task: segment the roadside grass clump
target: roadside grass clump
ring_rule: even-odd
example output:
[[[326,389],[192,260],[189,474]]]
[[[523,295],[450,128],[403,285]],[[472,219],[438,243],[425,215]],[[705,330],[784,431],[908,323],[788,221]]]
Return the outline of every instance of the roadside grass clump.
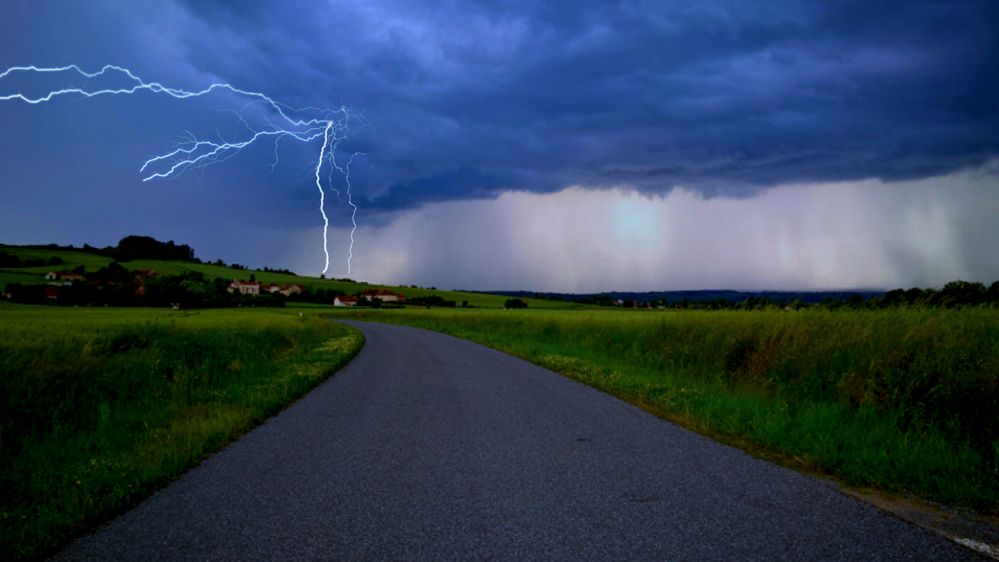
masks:
[[[834,476],[850,485],[877,488],[987,512],[999,509],[999,310],[970,308],[961,310],[895,309],[876,311],[494,311],[369,311],[361,314],[367,319],[415,325],[474,340],[507,351],[641,406],[673,421],[789,465]]]
[[[52,552],[67,540],[132,505],[317,384],[350,359],[363,343],[358,331],[311,316],[260,310],[203,311],[195,314],[146,309],[57,309],[45,307],[1,306],[0,311],[0,533],[0,559],[36,558]]]

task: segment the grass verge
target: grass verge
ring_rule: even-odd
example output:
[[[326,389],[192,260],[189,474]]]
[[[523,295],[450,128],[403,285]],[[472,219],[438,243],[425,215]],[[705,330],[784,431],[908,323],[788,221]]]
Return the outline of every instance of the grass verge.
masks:
[[[833,476],[850,485],[871,487],[992,513],[999,507],[999,310],[959,310],[690,312],[432,311],[415,310],[351,312],[352,317],[420,326],[470,339],[513,354],[624,399],[695,430],[796,467]]]
[[[0,560],[35,558],[49,554],[70,539],[132,505],[321,382],[358,352],[364,341],[356,330],[297,312],[266,310],[207,310],[191,314],[147,309],[66,309],[0,305],[0,536]]]

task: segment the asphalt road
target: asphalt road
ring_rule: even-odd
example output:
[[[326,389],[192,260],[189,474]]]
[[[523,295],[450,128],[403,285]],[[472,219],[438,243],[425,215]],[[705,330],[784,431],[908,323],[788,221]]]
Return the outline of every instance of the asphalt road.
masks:
[[[756,459],[665,422],[620,401],[515,358],[466,341],[413,328],[353,322],[368,338],[363,352],[344,370],[296,403],[128,513],[68,547],[59,557],[75,560],[305,560],[317,559],[520,560],[981,560],[971,552],[837,492],[831,485]]]

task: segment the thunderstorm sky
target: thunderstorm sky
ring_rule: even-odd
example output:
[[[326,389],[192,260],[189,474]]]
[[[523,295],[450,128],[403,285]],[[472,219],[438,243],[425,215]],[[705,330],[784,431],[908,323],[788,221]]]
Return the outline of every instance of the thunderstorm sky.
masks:
[[[13,66],[122,65],[148,80],[194,91],[222,81],[301,107],[350,108],[357,113],[341,152],[363,152],[352,170],[358,224],[351,277],[368,281],[458,288],[575,291],[693,289],[804,289],[933,286],[958,278],[988,282],[999,279],[999,8],[994,0],[954,2],[780,1],[469,2],[110,0],[93,2],[8,2],[0,7],[0,71]],[[181,101],[146,92],[127,97],[63,98],[38,106],[0,101],[0,242],[108,245],[131,233],[191,244],[199,257],[318,274],[323,265],[322,235],[314,173],[319,147],[297,142],[258,144],[224,161],[165,180],[142,183],[140,164],[188,137],[233,140],[246,132],[242,118],[267,123],[269,110],[225,94]],[[351,209],[333,194],[328,203],[332,276],[345,276]],[[88,85],[76,76],[16,76],[0,81],[0,95]]]

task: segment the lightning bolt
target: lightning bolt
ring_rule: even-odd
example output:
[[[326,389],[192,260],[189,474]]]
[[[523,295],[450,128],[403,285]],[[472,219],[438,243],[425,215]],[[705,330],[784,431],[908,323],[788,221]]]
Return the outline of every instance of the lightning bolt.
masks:
[[[337,168],[343,175],[345,181],[346,187],[347,204],[352,208],[351,218],[352,226],[349,237],[350,241],[347,260],[347,272],[349,275],[351,267],[352,251],[354,243],[354,235],[357,228],[356,215],[358,207],[352,202],[350,175],[350,168],[356,156],[366,156],[366,154],[361,152],[355,152],[351,156],[349,161],[345,164],[345,169]]]
[[[325,212],[325,194],[322,188],[320,173],[324,157],[329,143],[330,134],[333,124],[331,120],[324,129],[323,142],[316,168],[315,174],[316,184],[320,194],[320,211],[322,215],[324,223],[323,234],[323,247],[325,255],[325,263],[323,273],[328,269],[329,261],[327,234],[329,220]],[[348,273],[349,271],[349,260],[348,262]]]
[[[325,192],[320,172],[326,159],[331,165],[328,182],[332,190],[334,168],[342,175],[346,184],[347,203],[352,209],[351,217],[352,227],[346,265],[350,274],[357,208],[351,199],[350,165],[359,153],[352,155],[345,167],[338,166],[336,159],[337,146],[347,137],[351,112],[346,106],[333,111],[313,107],[295,108],[277,101],[264,93],[237,88],[227,83],[215,82],[200,90],[187,90],[168,87],[158,82],[147,82],[128,69],[120,66],[106,65],[96,72],[87,72],[75,64],[57,67],[17,66],[9,68],[0,73],[0,81],[14,74],[25,73],[43,74],[74,73],[80,78],[93,79],[116,76],[126,79],[126,86],[95,89],[72,86],[52,90],[40,95],[34,96],[19,92],[0,95],[0,101],[18,101],[33,105],[46,103],[65,96],[88,98],[103,96],[130,95],[145,91],[181,99],[197,98],[219,91],[250,99],[243,109],[255,104],[262,104],[276,115],[278,124],[266,117],[267,128],[256,129],[247,122],[243,113],[232,110],[248,133],[246,137],[232,141],[220,140],[216,141],[202,140],[191,134],[172,151],[149,158],[139,167],[143,182],[175,177],[192,168],[198,168],[230,158],[243,149],[261,140],[270,139],[274,142],[275,161],[270,166],[272,172],[278,161],[277,151],[279,140],[289,138],[304,143],[313,143],[322,137],[322,145],[315,167],[315,183],[320,195],[319,209],[323,219],[323,250],[325,258],[322,274],[329,270],[328,232],[329,220],[325,208]],[[304,118],[292,116],[311,112],[319,116]]]

